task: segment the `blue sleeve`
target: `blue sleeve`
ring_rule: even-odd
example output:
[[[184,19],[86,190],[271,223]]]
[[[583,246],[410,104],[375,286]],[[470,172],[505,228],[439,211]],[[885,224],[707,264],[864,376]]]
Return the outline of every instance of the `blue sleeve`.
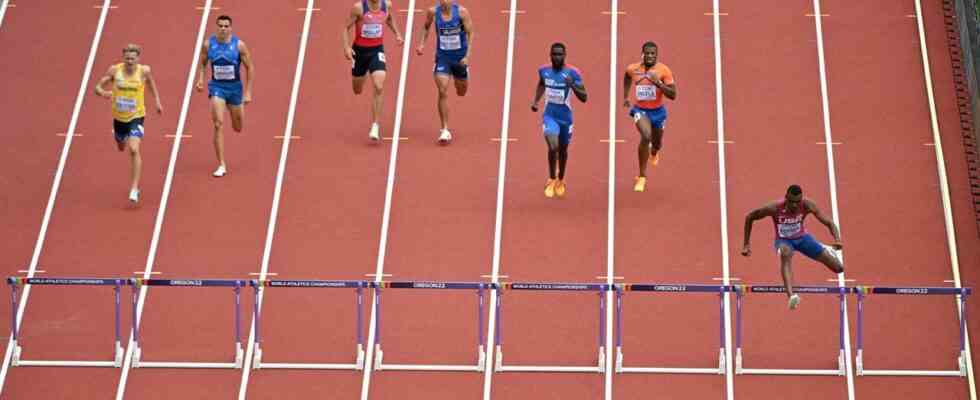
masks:
[[[577,71],[573,70],[572,69],[573,80],[576,86],[581,86],[583,83],[582,77]]]

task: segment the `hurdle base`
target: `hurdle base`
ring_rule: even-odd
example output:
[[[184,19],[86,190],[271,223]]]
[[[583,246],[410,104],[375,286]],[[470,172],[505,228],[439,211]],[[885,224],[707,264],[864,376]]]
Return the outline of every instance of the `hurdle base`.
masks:
[[[15,367],[20,366],[60,367],[109,367],[118,368],[122,366],[124,353],[123,349],[118,341],[116,343],[113,361],[95,361],[73,360],[21,360],[22,348],[15,340],[13,343],[13,353],[11,358],[10,365]]]
[[[132,368],[169,368],[192,369],[242,369],[244,358],[244,352],[240,343],[236,343],[236,353],[234,362],[180,362],[158,361],[146,361],[142,360],[142,348],[137,344],[134,350],[133,355]]]
[[[373,369],[378,371],[385,370],[416,371],[434,371],[457,372],[482,372],[485,370],[486,358],[486,353],[483,345],[478,345],[478,360],[476,365],[454,365],[432,364],[385,364],[383,361],[383,352],[379,343],[375,345],[375,360]]]
[[[958,370],[885,370],[865,369],[863,363],[863,350],[858,350],[856,357],[855,368],[855,373],[859,376],[915,376],[938,377],[967,377],[967,368],[965,355],[965,351],[960,353],[957,359]]]
[[[573,372],[577,373],[580,372],[601,373],[605,372],[605,351],[604,347],[600,347],[598,353],[598,361],[596,366],[543,366],[521,365],[504,365],[502,361],[502,354],[501,345],[496,345],[496,351],[494,371],[497,372]]]
[[[751,368],[743,368],[742,363],[742,357],[741,348],[736,349],[735,364],[735,371],[736,375],[795,375],[818,376],[842,376],[846,375],[845,364],[845,358],[844,351],[840,350],[838,357],[838,369],[833,370],[829,369],[773,369]]]
[[[356,362],[352,364],[346,363],[297,363],[279,362],[271,363],[262,361],[262,350],[258,342],[254,348],[252,370],[265,369],[287,369],[310,370],[363,370],[364,366],[364,351],[362,345],[357,345],[357,351]]]
[[[720,349],[719,354],[719,366],[716,368],[692,368],[670,367],[623,367],[623,355],[621,346],[617,346],[615,369],[615,373],[651,373],[674,374],[704,374],[725,375],[725,359],[724,348]]]

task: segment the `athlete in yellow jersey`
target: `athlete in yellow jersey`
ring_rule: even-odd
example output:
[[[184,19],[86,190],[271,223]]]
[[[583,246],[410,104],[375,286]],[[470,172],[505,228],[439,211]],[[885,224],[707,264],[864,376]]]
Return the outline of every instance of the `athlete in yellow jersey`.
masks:
[[[144,134],[144,121],[145,113],[144,94],[146,85],[153,91],[157,113],[162,114],[163,110],[157,88],[152,76],[150,66],[138,64],[141,49],[138,45],[130,44],[123,48],[123,62],[111,66],[95,87],[95,94],[112,101],[113,126],[118,149],[121,152],[128,149],[131,165],[131,183],[129,200],[134,203],[139,201],[139,182],[142,165],[140,150],[140,144]],[[111,90],[107,91],[103,88],[107,83],[111,83]]]

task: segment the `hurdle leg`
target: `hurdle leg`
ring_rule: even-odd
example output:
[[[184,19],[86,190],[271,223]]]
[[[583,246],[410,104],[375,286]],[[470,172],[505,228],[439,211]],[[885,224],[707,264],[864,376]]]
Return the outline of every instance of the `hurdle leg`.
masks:
[[[863,305],[864,299],[863,288],[859,287],[857,293],[857,303],[856,346],[855,369],[856,376],[864,376],[863,359]]]
[[[11,360],[11,366],[18,366],[22,349],[18,342],[19,327],[17,319],[18,305],[18,300],[17,296],[18,292],[18,283],[15,278],[12,278],[8,281],[11,287],[11,302],[12,306],[11,321],[11,335],[13,346],[13,352]]]
[[[502,304],[503,290],[498,288],[497,291],[498,296],[497,297],[495,306],[497,311],[495,318],[496,322],[494,334],[494,339],[496,350],[494,371],[498,372],[503,371],[501,340],[501,334],[502,328],[501,323],[502,319],[501,315],[502,311]]]
[[[235,325],[234,329],[235,333],[235,357],[234,365],[236,369],[242,369],[244,358],[244,353],[241,340],[241,327],[240,298],[242,282],[237,280],[234,289],[235,300],[234,305]]]
[[[381,347],[381,313],[382,309],[381,298],[381,287],[375,287],[375,305],[376,309],[375,316],[375,321],[376,325],[375,330],[375,340],[374,344],[375,350],[375,357],[373,369],[376,370],[381,370],[382,368],[383,353]]]
[[[622,292],[621,288],[617,286],[615,289],[616,302],[615,307],[615,336],[616,356],[614,370],[617,373],[621,373],[623,368],[622,336]]]
[[[605,300],[605,291],[598,291],[599,301],[599,332],[598,339],[599,337],[598,356],[598,372],[605,372],[605,339],[606,335],[605,330],[605,311],[606,307]]]
[[[355,370],[363,370],[365,366],[365,351],[363,345],[362,327],[363,287],[359,286],[356,290],[355,298],[356,297],[355,305],[356,303],[356,324],[355,328],[356,332],[356,355]]]
[[[118,368],[123,365],[124,351],[121,342],[121,281],[117,280],[114,289],[115,322],[114,320],[115,335],[114,358],[113,365]]]
[[[725,351],[726,347],[724,331],[724,324],[725,306],[724,301],[725,289],[721,288],[719,294],[719,334],[720,342],[718,371],[719,375],[724,375],[726,371],[725,368]]]
[[[486,355],[484,345],[484,335],[483,331],[484,321],[483,317],[485,306],[485,290],[483,285],[481,284],[477,292],[478,297],[477,330],[477,344],[478,352],[477,371],[482,373],[485,369]]]
[[[960,375],[966,377],[967,375],[967,359],[965,347],[966,341],[966,332],[967,308],[966,299],[967,295],[964,289],[959,296],[961,316],[960,317],[960,352],[957,362]]]
[[[140,367],[141,351],[140,340],[141,342],[139,327],[137,307],[138,307],[138,294],[142,287],[140,280],[132,280],[133,285],[132,294],[132,321],[133,343],[134,347],[131,367],[135,369]]]
[[[838,375],[842,376],[846,375],[846,371],[845,367],[846,359],[844,343],[845,341],[844,328],[846,315],[845,302],[845,288],[840,286],[839,303],[839,343],[838,366]]]
[[[255,333],[254,341],[253,360],[252,368],[255,370],[261,369],[262,352],[261,345],[261,318],[259,306],[260,302],[260,298],[262,294],[260,290],[261,282],[254,286],[254,296],[255,300],[253,306],[253,317]]]
[[[742,362],[741,339],[742,305],[742,295],[741,291],[736,291],[736,344],[735,367],[735,374],[742,374]]]

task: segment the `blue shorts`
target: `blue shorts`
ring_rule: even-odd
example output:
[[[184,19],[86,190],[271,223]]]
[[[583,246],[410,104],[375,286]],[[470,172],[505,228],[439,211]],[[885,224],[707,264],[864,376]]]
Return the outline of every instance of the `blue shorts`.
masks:
[[[546,113],[543,116],[543,130],[545,136],[558,136],[560,144],[566,144],[570,143],[573,131],[573,123],[569,120],[560,119]]]
[[[642,117],[646,117],[651,122],[652,126],[658,129],[663,129],[667,118],[667,111],[665,105],[654,109],[649,109],[633,106],[628,113],[636,122]]]
[[[450,75],[457,80],[468,80],[468,65],[461,64],[462,57],[451,56],[447,55],[437,55],[435,61],[433,72],[435,74]]]
[[[134,137],[142,139],[144,136],[144,131],[143,126],[144,120],[144,117],[135,118],[127,122],[123,122],[113,119],[113,128],[115,139],[120,144],[125,142],[130,137]]]
[[[807,234],[797,239],[789,239],[779,238],[774,241],[774,246],[778,252],[779,244],[786,244],[795,251],[801,252],[808,257],[815,260],[825,250],[824,246],[809,234]]]
[[[226,83],[224,82],[216,82],[212,80],[208,84],[208,94],[209,98],[216,97],[224,99],[227,105],[238,106],[242,104],[243,91],[241,82]]]

